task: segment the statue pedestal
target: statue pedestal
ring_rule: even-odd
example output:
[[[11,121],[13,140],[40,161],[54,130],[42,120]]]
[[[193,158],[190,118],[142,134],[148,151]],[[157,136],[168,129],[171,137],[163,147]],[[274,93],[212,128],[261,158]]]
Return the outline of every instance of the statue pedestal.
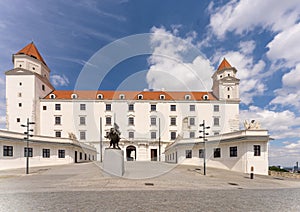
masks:
[[[106,148],[104,152],[103,168],[105,172],[106,172],[112,175],[119,176],[123,176],[124,172],[125,172],[124,163],[124,151],[119,149],[114,149]]]

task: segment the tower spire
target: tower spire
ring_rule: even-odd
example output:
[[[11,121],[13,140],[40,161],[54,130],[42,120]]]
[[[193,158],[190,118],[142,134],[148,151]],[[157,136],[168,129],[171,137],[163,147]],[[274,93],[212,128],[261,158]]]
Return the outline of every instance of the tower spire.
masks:
[[[24,54],[34,58],[42,62],[47,66],[47,65],[43,58],[39,52],[33,41],[30,42],[32,43],[30,43],[22,49],[15,54],[15,55],[19,55]]]

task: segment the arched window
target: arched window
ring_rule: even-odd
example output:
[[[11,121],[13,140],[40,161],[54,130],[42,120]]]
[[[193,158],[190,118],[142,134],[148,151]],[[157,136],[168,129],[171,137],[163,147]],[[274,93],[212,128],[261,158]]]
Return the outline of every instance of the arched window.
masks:
[[[77,99],[77,94],[72,94],[71,97],[73,99]]]
[[[143,95],[141,94],[138,95],[138,100],[142,100],[143,99]]]
[[[187,94],[186,96],[185,94],[185,100],[190,100],[191,98],[191,96]]]
[[[101,94],[97,94],[97,99],[103,99],[103,95]]]
[[[55,99],[56,98],[55,94],[50,94],[50,99]]]
[[[204,100],[208,100],[209,98],[209,96],[208,95],[204,95],[203,98]]]
[[[120,94],[119,97],[119,99],[124,100],[125,99],[125,95],[124,94]]]
[[[165,95],[160,95],[160,100],[165,100]]]

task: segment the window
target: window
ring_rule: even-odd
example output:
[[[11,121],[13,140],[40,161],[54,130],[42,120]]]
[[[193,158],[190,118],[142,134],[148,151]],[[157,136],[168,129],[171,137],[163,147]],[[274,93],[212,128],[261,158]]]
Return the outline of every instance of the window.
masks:
[[[56,98],[55,94],[50,94],[50,99],[55,99]]]
[[[42,90],[45,91],[45,85],[42,85]]]
[[[61,137],[61,131],[55,131],[55,137]]]
[[[199,158],[204,158],[204,149],[199,149]]]
[[[33,157],[33,148],[28,147],[30,148],[25,147],[24,150],[24,157]]]
[[[154,117],[151,118],[151,123],[149,123],[153,126],[157,125],[156,124],[156,118]]]
[[[176,118],[175,117],[171,117],[170,120],[170,125],[174,126],[175,124],[176,126]]]
[[[19,86],[22,86],[22,82],[19,82]]]
[[[47,110],[47,106],[43,106],[43,110]]]
[[[153,131],[151,133],[151,139],[156,139],[156,133],[157,132]]]
[[[214,135],[219,135],[220,134],[219,131],[214,131]]]
[[[22,97],[22,93],[20,91],[18,94],[18,97]]]
[[[190,117],[189,120],[189,124],[190,126],[194,126],[195,124],[195,118],[194,117]]]
[[[138,95],[138,100],[142,100],[143,99],[143,95],[141,94]]]
[[[106,117],[106,125],[111,125],[111,117]]]
[[[185,95],[185,100],[190,100],[191,98],[191,96],[189,95]]]
[[[81,116],[80,119],[80,125],[86,125],[86,117],[85,116]]]
[[[195,138],[195,132],[193,131],[189,133],[191,134],[190,135],[189,134],[190,138]]]
[[[13,146],[8,146],[4,145],[3,148],[3,156],[8,156],[12,157],[13,155]]]
[[[55,104],[55,110],[61,110],[61,104]]]
[[[119,99],[124,100],[125,99],[125,95],[124,94],[120,94],[119,97]]]
[[[171,132],[170,134],[171,140],[175,140],[176,138],[176,132]]]
[[[71,97],[71,99],[77,99],[77,94],[72,94]]]
[[[170,105],[170,111],[176,111],[176,105]]]
[[[128,120],[128,125],[134,125],[134,117],[129,117]]]
[[[80,140],[86,140],[86,131],[80,131]]]
[[[20,122],[20,118],[17,118],[17,122]]]
[[[192,158],[192,150],[186,150],[186,158]]]
[[[221,156],[221,149],[219,148],[214,148],[214,158],[220,158]]]
[[[22,103],[18,103],[18,106],[21,107],[22,107]]]
[[[128,107],[129,112],[130,111],[134,111],[134,104],[129,104]]]
[[[58,158],[65,158],[65,150],[58,150]]]
[[[86,110],[86,104],[80,104],[80,110]]]
[[[82,159],[82,152],[80,152],[80,157],[79,157],[81,161]]]
[[[195,111],[195,105],[190,105],[190,111]]]
[[[103,95],[102,94],[98,94],[97,97],[97,99],[103,99]]]
[[[235,147],[230,147],[230,157],[237,157],[237,146],[233,146]]]
[[[165,95],[160,95],[160,100],[164,100],[165,99]]]
[[[219,112],[219,105],[214,105],[214,112]]]
[[[230,87],[227,87],[227,91],[230,91]]]
[[[153,104],[151,106],[151,111],[156,111],[156,106],[157,105]]]
[[[208,100],[209,98],[209,96],[208,95],[204,95],[203,98],[204,100]]]
[[[131,139],[135,138],[134,137],[134,132],[130,131],[128,134],[128,137]]]
[[[42,152],[42,157],[45,158],[50,158],[50,149],[43,149]]]
[[[111,111],[111,104],[106,104],[106,111]]]
[[[261,154],[261,149],[260,145],[254,145],[254,156],[260,156]]]
[[[61,117],[60,116],[56,116],[55,119],[55,125],[60,125],[61,123]]]
[[[230,95],[227,95],[227,98],[230,99]]]
[[[214,126],[219,126],[219,117],[214,117],[213,121],[214,119]]]

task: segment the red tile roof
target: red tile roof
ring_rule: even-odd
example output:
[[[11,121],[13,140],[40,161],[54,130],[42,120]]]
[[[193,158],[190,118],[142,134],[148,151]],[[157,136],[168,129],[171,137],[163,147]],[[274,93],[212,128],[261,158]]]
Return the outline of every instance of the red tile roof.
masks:
[[[33,57],[42,62],[46,65],[46,64],[43,58],[36,47],[32,41],[31,43],[26,46],[15,54],[18,55],[23,54]]]
[[[97,99],[98,94],[102,94],[103,98],[103,100],[119,100],[121,94],[125,95],[125,100],[138,100],[138,96],[139,94],[143,95],[143,100],[160,100],[160,95],[165,95],[165,100],[185,100],[186,95],[190,95],[190,100],[204,100],[204,96],[208,94],[208,100],[216,100],[216,99],[211,92],[185,92],[169,91],[171,92],[165,91],[110,91],[83,91],[63,90],[56,90],[49,94],[44,98],[46,99],[50,99],[50,95],[53,94],[55,95],[55,99],[72,99],[71,96],[72,94],[76,94],[78,99],[90,100]]]
[[[224,58],[220,65],[219,66],[217,70],[220,71],[218,70],[222,70],[228,68],[232,68],[232,67],[226,59]]]

